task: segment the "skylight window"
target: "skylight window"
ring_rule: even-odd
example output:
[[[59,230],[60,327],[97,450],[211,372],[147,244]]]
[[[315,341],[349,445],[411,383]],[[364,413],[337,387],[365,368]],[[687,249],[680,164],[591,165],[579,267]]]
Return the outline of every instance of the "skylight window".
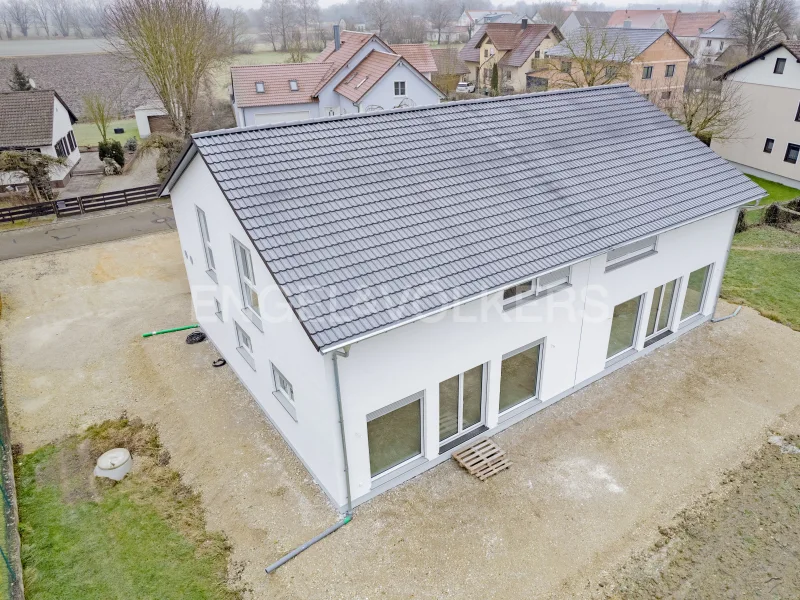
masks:
[[[291,91],[298,91],[299,89],[298,85],[297,80],[289,80],[289,86]]]
[[[256,93],[265,93],[265,86],[264,82],[256,82],[255,85]]]

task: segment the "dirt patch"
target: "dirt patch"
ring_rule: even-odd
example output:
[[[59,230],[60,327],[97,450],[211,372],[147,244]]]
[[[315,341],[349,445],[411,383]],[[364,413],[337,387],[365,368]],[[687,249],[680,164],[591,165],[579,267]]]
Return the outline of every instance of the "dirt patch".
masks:
[[[720,490],[709,495],[679,515],[673,526],[661,528],[660,537],[649,551],[633,560],[598,597],[635,599],[668,598],[794,598],[800,594],[800,525],[800,435],[782,436],[774,433],[752,459],[740,468],[724,476]]]

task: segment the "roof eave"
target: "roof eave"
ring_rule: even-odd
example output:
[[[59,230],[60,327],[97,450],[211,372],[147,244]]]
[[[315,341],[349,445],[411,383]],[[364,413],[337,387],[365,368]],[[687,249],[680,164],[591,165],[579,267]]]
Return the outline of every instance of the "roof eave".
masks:
[[[176,183],[198,151],[194,141],[191,137],[184,147],[178,160],[172,168],[159,189],[157,193],[157,197],[161,197],[169,194],[173,185]]]

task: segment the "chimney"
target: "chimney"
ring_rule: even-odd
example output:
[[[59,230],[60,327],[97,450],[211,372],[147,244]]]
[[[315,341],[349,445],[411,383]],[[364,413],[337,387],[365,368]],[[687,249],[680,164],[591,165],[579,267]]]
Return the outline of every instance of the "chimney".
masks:
[[[341,45],[340,34],[340,27],[338,24],[333,26],[333,30],[334,46],[335,50],[339,50]]]
[[[527,28],[528,24],[528,20],[527,18],[523,18],[521,21],[521,29],[524,30]]]

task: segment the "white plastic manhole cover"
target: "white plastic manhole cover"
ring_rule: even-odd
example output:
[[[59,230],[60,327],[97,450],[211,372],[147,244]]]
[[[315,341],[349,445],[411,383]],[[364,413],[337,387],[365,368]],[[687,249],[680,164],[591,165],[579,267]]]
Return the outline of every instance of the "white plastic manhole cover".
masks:
[[[117,481],[121,480],[131,470],[132,461],[130,453],[127,449],[121,448],[116,448],[106,452],[99,457],[94,472],[95,476],[111,478]]]

